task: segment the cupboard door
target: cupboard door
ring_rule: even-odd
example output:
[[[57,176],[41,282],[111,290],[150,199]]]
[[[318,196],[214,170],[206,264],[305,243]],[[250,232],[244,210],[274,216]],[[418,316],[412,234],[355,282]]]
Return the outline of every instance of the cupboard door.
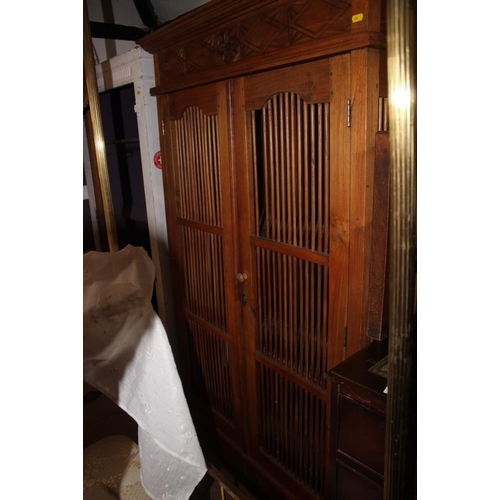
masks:
[[[243,336],[245,340],[248,408],[249,450],[254,459],[299,498],[324,497],[327,487],[329,400],[324,373],[344,357],[343,337],[346,324],[349,208],[349,132],[346,121],[346,106],[349,88],[349,56],[341,56],[241,78],[235,81],[234,97],[235,163],[237,173],[241,270],[249,277],[241,284],[245,299],[243,306]]]
[[[214,423],[230,440],[240,442],[240,392],[238,386],[240,379],[237,363],[239,349],[235,341],[239,318],[235,313],[234,246],[232,235],[231,191],[230,184],[228,130],[228,97],[226,84],[220,83],[171,94],[160,99],[165,142],[163,150],[168,155],[164,171],[170,243],[175,289],[177,335],[180,343],[181,371],[189,401],[200,404],[198,409],[211,409],[203,414],[204,421]]]

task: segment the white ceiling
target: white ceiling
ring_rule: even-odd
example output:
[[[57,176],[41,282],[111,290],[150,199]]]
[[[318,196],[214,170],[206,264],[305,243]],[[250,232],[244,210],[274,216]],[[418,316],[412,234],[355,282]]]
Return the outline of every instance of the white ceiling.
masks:
[[[208,0],[151,0],[156,13],[162,23],[173,19],[199,6],[208,2]]]

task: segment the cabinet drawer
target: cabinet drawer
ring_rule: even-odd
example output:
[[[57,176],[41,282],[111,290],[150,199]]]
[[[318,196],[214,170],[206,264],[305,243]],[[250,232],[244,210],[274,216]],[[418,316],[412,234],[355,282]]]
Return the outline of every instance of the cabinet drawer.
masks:
[[[385,415],[375,412],[356,402],[341,395],[339,398],[339,417],[338,440],[338,450],[383,476],[384,469],[385,431],[386,419]]]
[[[358,473],[353,469],[338,461],[337,462],[337,483],[336,500],[383,500],[383,487],[375,483]]]

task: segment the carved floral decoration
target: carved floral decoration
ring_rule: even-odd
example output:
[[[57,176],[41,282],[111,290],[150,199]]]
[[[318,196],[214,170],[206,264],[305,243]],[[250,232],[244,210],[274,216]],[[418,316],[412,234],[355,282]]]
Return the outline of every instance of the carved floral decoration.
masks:
[[[218,41],[217,48],[218,53],[222,56],[223,61],[227,64],[235,61],[239,57],[240,49],[240,42],[236,36],[231,34],[231,30],[227,29],[222,33],[220,41]]]

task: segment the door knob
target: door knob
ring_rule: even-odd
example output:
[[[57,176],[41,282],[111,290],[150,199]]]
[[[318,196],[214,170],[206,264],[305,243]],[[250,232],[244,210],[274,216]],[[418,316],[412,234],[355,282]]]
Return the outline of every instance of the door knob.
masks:
[[[244,273],[238,273],[236,277],[238,282],[242,283],[248,279],[248,275],[245,271]]]

